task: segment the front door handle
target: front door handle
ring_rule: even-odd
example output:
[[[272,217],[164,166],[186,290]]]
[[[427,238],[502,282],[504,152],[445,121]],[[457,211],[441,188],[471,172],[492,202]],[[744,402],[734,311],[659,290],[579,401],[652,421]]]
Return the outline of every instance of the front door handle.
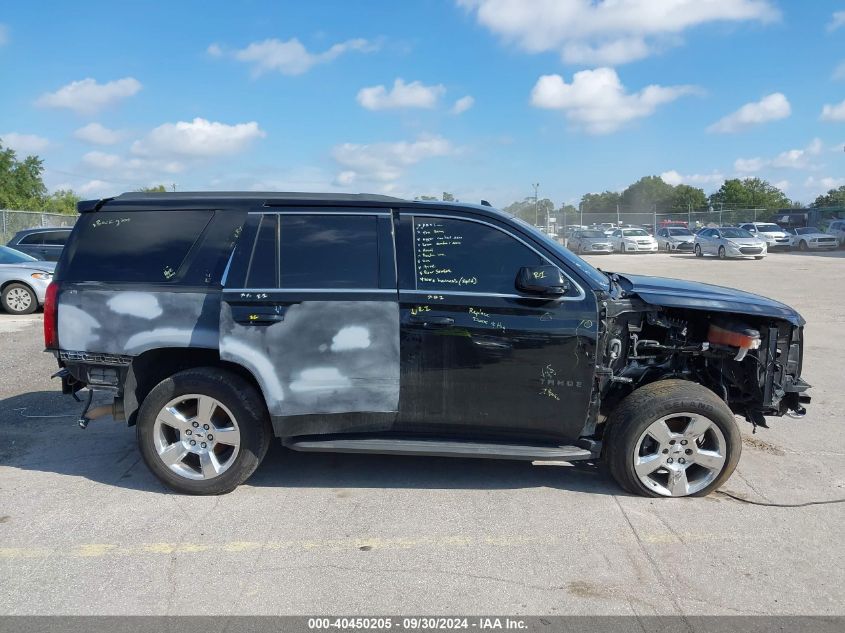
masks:
[[[423,324],[422,325],[427,328],[433,328],[448,327],[454,324],[454,318],[443,316],[429,316],[415,315],[410,317],[412,322]]]
[[[232,306],[232,317],[235,322],[248,325],[268,325],[284,321],[284,308],[278,308],[263,306],[250,306]]]

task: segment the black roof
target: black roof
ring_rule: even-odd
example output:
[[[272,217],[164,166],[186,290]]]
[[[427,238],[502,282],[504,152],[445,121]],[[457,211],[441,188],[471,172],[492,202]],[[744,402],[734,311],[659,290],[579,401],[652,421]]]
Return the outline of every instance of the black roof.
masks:
[[[160,208],[183,209],[199,208],[208,209],[210,205],[220,208],[254,208],[258,206],[324,206],[329,207],[333,205],[388,208],[397,207],[423,207],[431,209],[460,209],[477,211],[501,217],[512,217],[489,206],[458,202],[421,201],[376,194],[289,192],[204,192],[128,192],[112,198],[82,201],[77,204],[77,210],[82,213],[113,207],[122,211],[143,210],[153,207]]]

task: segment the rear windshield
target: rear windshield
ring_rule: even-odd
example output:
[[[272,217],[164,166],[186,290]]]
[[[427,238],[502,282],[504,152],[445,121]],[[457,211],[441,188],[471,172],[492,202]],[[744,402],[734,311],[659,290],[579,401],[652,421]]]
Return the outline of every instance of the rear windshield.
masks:
[[[211,219],[213,212],[209,210],[160,210],[139,212],[102,212],[82,214],[77,222],[67,264],[63,266],[62,278],[71,281],[138,282],[165,283],[175,280],[187,255]]]

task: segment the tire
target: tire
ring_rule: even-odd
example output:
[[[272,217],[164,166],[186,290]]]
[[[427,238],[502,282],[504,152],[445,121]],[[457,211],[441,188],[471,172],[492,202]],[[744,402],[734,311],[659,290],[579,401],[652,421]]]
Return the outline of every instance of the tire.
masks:
[[[702,385],[684,380],[670,379],[648,384],[636,390],[621,402],[609,417],[605,434],[605,459],[611,475],[622,488],[632,494],[651,497],[670,496],[705,496],[723,484],[733,472],[740,458],[742,441],[733,413],[719,397]],[[649,429],[663,429],[669,429],[662,442],[655,440]],[[699,439],[695,435],[706,423],[707,427]],[[635,467],[635,459],[641,461],[639,475]],[[683,477],[673,478],[675,472],[683,472]],[[641,474],[653,467],[657,469],[649,474]],[[706,467],[695,460],[709,463]]]
[[[272,431],[263,398],[254,387],[238,375],[224,369],[205,367],[181,371],[160,382],[144,399],[137,418],[137,438],[143,459],[152,472],[166,485],[177,492],[194,495],[217,495],[230,492],[250,477],[262,461],[269,447]],[[195,421],[191,413],[198,413],[200,399],[216,401],[217,405],[210,416],[197,415]],[[159,454],[163,451],[169,455],[182,454],[170,467]],[[164,410],[166,406],[182,412],[182,416],[167,416]],[[191,438],[195,438],[195,448],[188,447]],[[210,448],[201,451],[205,439]],[[175,427],[163,420],[178,421]],[[212,430],[221,437],[208,437]],[[219,466],[219,475],[213,472]]]
[[[718,255],[719,259],[723,260],[727,258],[725,248],[722,246],[719,247]]]
[[[755,256],[755,260],[763,260],[764,258],[764,256]]]
[[[5,287],[0,295],[0,302],[3,308],[7,313],[15,315],[24,315],[33,313],[38,307],[38,300],[33,290],[27,285],[20,283],[12,283]]]
[[[800,251],[804,252],[808,250],[808,246],[806,242],[807,241],[801,240],[799,243],[799,251]]]
[[[695,244],[694,248],[694,252],[695,256],[700,258],[703,257],[703,253],[700,244]]]

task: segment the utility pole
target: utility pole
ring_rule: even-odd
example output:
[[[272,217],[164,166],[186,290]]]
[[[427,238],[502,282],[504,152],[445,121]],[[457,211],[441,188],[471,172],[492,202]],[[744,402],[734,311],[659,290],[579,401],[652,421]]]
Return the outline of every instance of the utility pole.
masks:
[[[534,196],[535,218],[535,226],[539,226],[539,221],[538,198],[538,189],[541,183],[535,183],[531,185],[534,189]]]
[[[579,202],[579,217],[580,215],[579,222],[579,226],[582,227],[584,226],[583,221],[583,201]]]
[[[621,222],[619,205],[617,202],[616,207],[617,223],[617,227],[621,225]]]

